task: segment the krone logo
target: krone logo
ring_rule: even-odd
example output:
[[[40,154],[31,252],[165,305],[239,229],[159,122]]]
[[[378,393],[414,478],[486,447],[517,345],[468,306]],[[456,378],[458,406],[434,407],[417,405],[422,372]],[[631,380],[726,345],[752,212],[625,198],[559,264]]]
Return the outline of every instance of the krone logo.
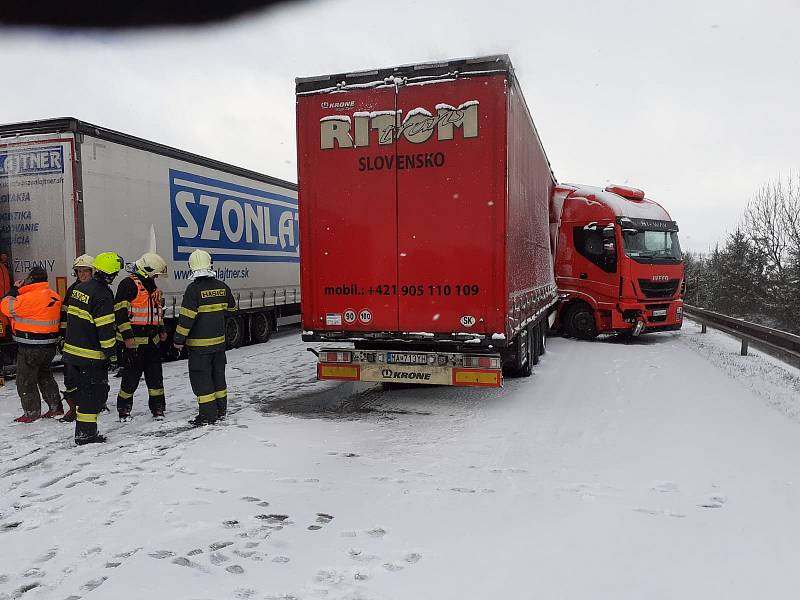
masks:
[[[431,380],[432,374],[430,373],[416,372],[396,371],[386,368],[381,370],[381,376],[385,379],[416,381],[427,381]]]

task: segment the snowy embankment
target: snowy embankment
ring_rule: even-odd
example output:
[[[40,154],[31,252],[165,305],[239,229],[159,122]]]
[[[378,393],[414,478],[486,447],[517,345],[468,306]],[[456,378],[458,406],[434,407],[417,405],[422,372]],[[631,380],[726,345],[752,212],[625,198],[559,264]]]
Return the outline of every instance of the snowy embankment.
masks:
[[[72,426],[46,421],[26,426],[10,423],[20,410],[13,382],[0,391],[0,598],[226,599],[235,598],[593,598],[791,598],[800,585],[798,573],[800,425],[796,422],[798,395],[783,392],[799,380],[792,368],[743,368],[759,364],[760,357],[732,358],[726,337],[711,332],[701,340],[691,324],[682,333],[645,336],[634,342],[551,340],[548,353],[530,380],[507,380],[504,390],[433,388],[372,389],[355,396],[352,386],[314,382],[314,362],[293,330],[265,344],[229,352],[230,421],[223,425],[188,430],[184,423],[195,411],[183,361],[164,365],[169,419],[161,424],[149,421],[144,384],[135,397],[134,422],[122,426],[108,415],[100,419],[108,444],[75,448],[71,442]]]

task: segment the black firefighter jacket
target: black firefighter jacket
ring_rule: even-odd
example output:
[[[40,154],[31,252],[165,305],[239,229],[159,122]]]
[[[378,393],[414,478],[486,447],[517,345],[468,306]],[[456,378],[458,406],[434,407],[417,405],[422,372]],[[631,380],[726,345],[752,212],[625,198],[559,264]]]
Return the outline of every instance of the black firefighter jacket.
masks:
[[[184,295],[179,315],[179,319],[174,336],[174,343],[181,345],[185,344],[192,352],[209,353],[225,350],[225,315],[236,310],[236,302],[232,292],[226,284],[213,277],[199,277],[189,284]]]

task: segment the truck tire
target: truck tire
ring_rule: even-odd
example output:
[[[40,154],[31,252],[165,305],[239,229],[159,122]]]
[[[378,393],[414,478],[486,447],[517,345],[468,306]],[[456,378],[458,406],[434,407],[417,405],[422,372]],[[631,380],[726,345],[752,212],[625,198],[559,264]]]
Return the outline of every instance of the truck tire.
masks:
[[[548,322],[546,316],[544,320],[540,322],[540,336],[541,334],[539,349],[540,355],[546,354],[547,337],[548,329]]]
[[[529,328],[526,335],[519,334],[517,338],[517,363],[514,375],[518,377],[528,377],[533,373],[532,366],[533,368],[532,359],[534,354],[532,340],[531,331]],[[522,362],[524,359],[524,365]]]
[[[244,338],[244,324],[242,318],[237,316],[238,317],[230,317],[226,319],[225,326],[226,345],[228,349],[236,348],[242,345]]]
[[[270,312],[265,311],[256,313],[252,316],[251,323],[251,338],[254,343],[264,343],[270,340],[272,329],[272,316]]]
[[[597,337],[598,333],[595,320],[594,314],[590,306],[584,303],[581,302],[570,305],[567,309],[563,320],[565,329],[568,335],[575,338],[583,340],[591,340]]]
[[[542,342],[541,331],[541,323],[537,323],[537,324],[529,328],[529,335],[528,335],[530,342],[529,344],[531,349],[530,360],[532,366],[538,365],[540,359]]]

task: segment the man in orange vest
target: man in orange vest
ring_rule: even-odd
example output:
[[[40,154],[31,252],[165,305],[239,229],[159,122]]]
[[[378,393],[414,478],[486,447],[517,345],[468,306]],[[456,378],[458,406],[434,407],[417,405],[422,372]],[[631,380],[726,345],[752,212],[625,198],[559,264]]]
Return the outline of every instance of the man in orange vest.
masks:
[[[148,388],[149,408],[155,420],[163,420],[165,409],[160,343],[166,339],[161,292],[156,285],[155,278],[167,275],[167,265],[163,258],[153,253],[145,253],[135,264],[135,272],[119,283],[115,298],[115,316],[117,327],[117,341],[122,344],[122,378],[117,400],[117,406],[120,422],[130,421],[133,404],[133,397],[143,373]]]
[[[64,415],[58,386],[52,374],[51,365],[59,338],[60,312],[62,300],[58,293],[49,288],[47,272],[41,267],[33,267],[24,281],[14,285],[0,303],[0,311],[11,319],[13,339],[17,344],[17,359],[16,382],[24,414],[14,421],[22,423],[30,423],[41,417],[48,418]],[[50,409],[41,416],[41,404],[42,396]]]

